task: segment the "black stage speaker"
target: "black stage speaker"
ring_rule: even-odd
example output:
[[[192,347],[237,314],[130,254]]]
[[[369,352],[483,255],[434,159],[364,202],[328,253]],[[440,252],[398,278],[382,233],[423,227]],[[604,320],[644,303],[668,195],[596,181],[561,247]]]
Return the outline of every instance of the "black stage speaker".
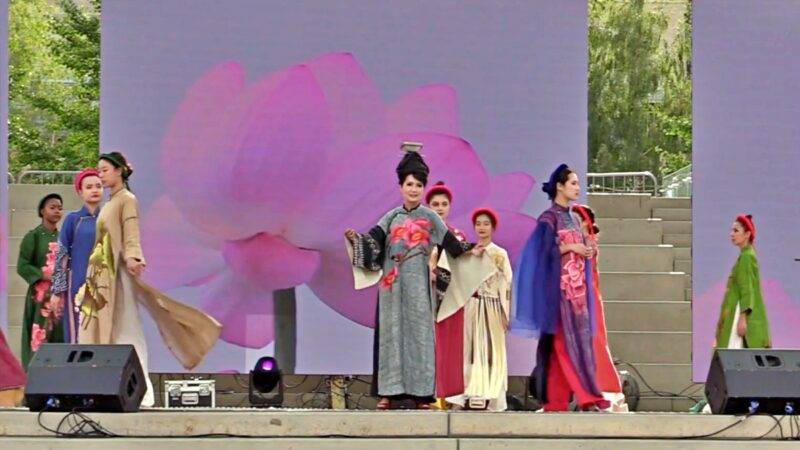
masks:
[[[76,409],[80,411],[128,412],[138,411],[146,389],[144,374],[138,357],[133,345],[85,345],[63,344],[42,344],[34,356],[28,368],[28,374],[24,400],[31,411],[71,411]]]
[[[788,414],[797,414],[797,410],[800,406],[800,350],[754,349],[717,349],[711,363],[705,388],[705,393],[713,414],[744,414],[749,413]]]

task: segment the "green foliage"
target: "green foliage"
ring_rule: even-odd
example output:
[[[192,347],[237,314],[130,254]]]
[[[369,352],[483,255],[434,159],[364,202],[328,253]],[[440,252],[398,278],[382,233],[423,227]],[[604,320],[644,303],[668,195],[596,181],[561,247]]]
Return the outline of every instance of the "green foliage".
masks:
[[[88,10],[77,6],[74,0],[63,0],[57,6],[45,0],[11,0],[9,20],[9,142],[11,171],[16,173],[28,169],[72,170],[95,165],[98,151],[99,132],[100,0],[91,0]]]
[[[643,0],[614,1],[608,0],[590,0],[589,50],[590,54],[589,81],[589,139],[590,169],[595,172],[628,171],[651,171],[660,177],[689,163],[691,156],[691,3],[674,43],[666,43],[663,37],[667,27],[666,15],[658,11],[648,11]]]

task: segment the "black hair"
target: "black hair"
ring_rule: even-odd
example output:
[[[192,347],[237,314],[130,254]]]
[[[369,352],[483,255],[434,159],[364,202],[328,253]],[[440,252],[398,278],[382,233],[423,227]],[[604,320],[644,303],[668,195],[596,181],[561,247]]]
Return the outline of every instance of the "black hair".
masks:
[[[593,226],[592,230],[594,234],[598,234],[600,231],[600,229],[596,222],[596,218],[595,213],[592,208],[588,205],[579,205],[580,207],[584,209],[589,217],[591,222]],[[582,215],[581,218],[583,219]]]
[[[46,205],[49,200],[57,199],[63,206],[63,199],[59,194],[55,193],[50,193],[41,199],[38,205],[37,211],[39,218],[43,218],[43,214],[42,212]]]
[[[115,152],[105,153],[100,155],[99,160],[104,160],[110,163],[116,168],[121,169],[122,175],[122,180],[125,187],[129,189],[129,179],[133,173],[133,168],[122,153],[114,151]]]
[[[552,174],[548,182],[543,183],[541,190],[546,193],[551,201],[555,199],[557,192],[557,184],[565,184],[568,180],[570,175],[575,172],[565,164],[561,164]]]
[[[409,175],[413,176],[417,180],[421,182],[426,187],[428,180],[428,174],[424,172],[418,171],[414,172],[404,172],[398,173],[399,183],[402,186]]]

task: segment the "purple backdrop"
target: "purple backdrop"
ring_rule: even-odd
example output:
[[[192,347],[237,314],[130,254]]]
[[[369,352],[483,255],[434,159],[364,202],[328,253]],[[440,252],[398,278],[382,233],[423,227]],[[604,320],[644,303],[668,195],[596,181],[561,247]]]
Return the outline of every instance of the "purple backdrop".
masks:
[[[457,226],[465,227],[470,209],[488,204],[501,210],[503,224],[497,241],[516,253],[534,225],[532,217],[547,206],[538,184],[562,160],[585,174],[587,118],[587,9],[585,0],[514,1],[496,9],[486,2],[457,0],[388,2],[227,0],[223,9],[216,0],[175,0],[168,2],[109,2],[103,9],[101,148],[123,150],[137,169],[131,183],[144,211],[144,249],[149,268],[148,280],[185,301],[201,306],[225,324],[224,337],[200,370],[248,370],[258,356],[273,352],[272,290],[297,286],[297,373],[370,373],[375,291],[354,292],[343,248],[342,230],[348,225],[365,230],[399,201],[394,172],[400,139],[422,140],[432,170],[431,181],[443,179],[455,188],[453,220]],[[528,374],[533,364],[533,342],[511,338],[511,374]],[[153,370],[180,371],[147,320]]]
[[[8,243],[8,206],[8,135],[8,31],[8,0],[0,0],[0,327],[6,329],[7,321]]]
[[[768,2],[754,2],[746,0],[707,0],[694,5],[694,68],[693,241],[694,302],[693,307],[693,357],[695,381],[705,381],[720,307],[729,273],[739,252],[728,239],[730,227],[738,213],[752,214],[757,231],[756,249],[759,259],[764,293],[774,346],[780,348],[796,348],[800,343],[800,264],[793,259],[800,256],[800,246],[794,237],[800,213],[797,192],[799,185],[796,170],[800,163],[800,90],[800,2],[792,0],[772,0]]]

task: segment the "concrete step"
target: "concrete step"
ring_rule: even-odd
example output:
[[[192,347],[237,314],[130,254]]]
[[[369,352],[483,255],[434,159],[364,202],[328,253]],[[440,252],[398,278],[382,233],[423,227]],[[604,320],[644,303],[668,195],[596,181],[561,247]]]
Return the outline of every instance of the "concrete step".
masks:
[[[691,332],[654,332],[632,331],[628,332],[616,331],[608,333],[608,338],[610,350],[615,357],[627,362],[638,363],[691,363]]]
[[[621,371],[626,371],[637,380],[639,390],[642,397],[654,397],[663,396],[668,394],[677,395],[699,399],[703,398],[703,384],[692,382],[692,364],[650,364],[642,363],[631,365],[622,362],[616,367]],[[663,411],[667,409],[652,409],[652,411]],[[640,407],[638,411],[644,411]]]
[[[682,301],[686,300],[685,294],[686,282],[684,274],[671,272],[650,273],[644,272],[601,272],[601,287],[605,300],[609,301],[622,300],[647,301]]]
[[[51,185],[29,184],[13,184],[9,186],[9,209],[12,210],[18,209],[23,210],[35,210],[41,198],[51,193],[56,193],[62,196],[64,204],[64,208],[69,211],[79,208],[82,202],[75,192],[72,185]]]
[[[194,408],[185,410],[152,409],[132,414],[86,413],[92,420],[125,439],[91,439],[105,446],[118,442],[134,442],[143,438],[152,444],[156,439],[171,437],[174,442],[194,437],[199,442],[213,442],[218,450],[222,443],[218,437],[201,440],[195,436],[207,434],[250,436],[263,439],[306,439],[325,438],[329,443],[340,439],[361,442],[371,439],[394,439],[413,444],[415,439],[425,437],[431,442],[440,442],[447,439],[497,439],[548,438],[556,435],[561,439],[596,439],[608,448],[611,439],[671,439],[704,436],[719,430],[713,437],[726,445],[735,439],[759,438],[776,439],[781,437],[773,418],[766,416],[751,416],[741,423],[742,417],[718,415],[666,414],[597,414],[577,413],[543,414],[513,412],[363,411],[230,408],[226,409]],[[75,442],[91,444],[86,441],[56,438],[43,427],[54,429],[64,417],[64,413],[45,413],[41,415],[23,410],[0,411],[0,437],[49,440],[50,444]],[[224,441],[226,448],[237,439],[229,438]]]
[[[655,439],[577,438],[573,439],[551,438],[447,438],[431,440],[426,438],[406,439],[365,439],[341,437],[321,438],[231,438],[225,438],[225,450],[248,450],[256,448],[268,448],[272,450],[358,450],[366,449],[401,450],[408,448],[419,450],[527,450],[541,448],[552,450],[605,450],[611,448],[618,450],[751,450],[755,448],[767,450],[796,448],[796,443],[785,441],[758,441],[757,447],[748,440],[732,441],[694,440],[688,445],[685,439]],[[162,450],[192,449],[197,450],[218,450],[221,445],[218,438],[188,438],[172,439],[168,438],[92,439],[20,438],[0,438],[0,448],[12,450],[151,450],[155,448]]]
[[[687,287],[684,294],[686,299],[686,301],[691,301],[693,297],[693,292],[691,287]]]
[[[12,326],[22,326],[22,320],[25,304],[25,295],[8,295],[7,316],[7,325]]]
[[[10,348],[16,357],[19,358],[21,354],[21,341],[22,335],[21,331],[21,326],[7,326],[5,332],[6,330],[6,337]]]
[[[742,418],[718,415],[675,414],[590,414],[582,413],[538,414],[532,418],[529,414],[513,413],[492,413],[476,414],[472,412],[450,413],[450,434],[467,438],[484,430],[498,439],[557,436],[562,439],[575,438],[595,438],[604,446],[595,448],[615,448],[610,441],[596,438],[606,437],[615,439],[656,437],[665,439],[706,435],[720,430],[713,438],[720,439],[722,443],[730,443],[729,439],[743,439],[752,434],[755,438],[765,433],[771,439],[780,438],[774,419],[767,416],[752,416],[745,422],[721,431]],[[684,448],[694,448],[693,445],[684,440]],[[548,446],[533,446],[525,449],[538,448],[551,448]],[[695,421],[698,416],[703,418]]]
[[[692,209],[676,208],[656,208],[652,210],[652,218],[660,218],[665,221],[692,221]]]
[[[650,203],[652,208],[672,208],[687,209],[691,209],[692,205],[691,198],[689,197],[675,197],[671,198],[659,197],[652,197]]]
[[[691,248],[679,248],[675,247],[674,250],[675,259],[686,260],[690,260],[692,259],[691,252]]]
[[[668,272],[673,270],[674,264],[674,258],[671,246],[643,245],[601,245],[599,253],[599,270],[613,272],[636,271]]]
[[[8,259],[9,263],[14,263],[18,260],[19,252],[20,245],[22,238],[21,236],[11,236],[8,240]]]
[[[41,218],[38,217],[38,212],[32,209],[26,210],[17,209],[9,211],[10,221],[9,232],[10,236],[23,236],[28,231],[41,223]],[[64,217],[68,211],[64,210]]]
[[[604,301],[605,320],[609,331],[692,331],[691,303],[684,301],[670,302],[626,301]]]
[[[640,397],[637,407],[637,412],[688,412],[690,408],[696,404],[694,400],[686,398],[674,398],[667,396],[655,396],[652,395]],[[640,390],[642,387],[640,384]]]
[[[692,260],[675,260],[674,265],[674,271],[679,272],[683,272],[688,274],[692,274]]]
[[[595,212],[597,218],[638,218],[642,219],[651,217],[651,208],[650,204],[651,196],[647,194],[591,194],[588,198],[588,202]]]
[[[16,264],[10,264],[8,267],[8,295],[23,295],[27,293],[28,286],[25,280],[17,274],[17,268]],[[18,255],[9,255],[9,262],[17,263]]]
[[[667,234],[692,234],[692,221],[662,221],[663,232]]]
[[[691,248],[692,244],[692,234],[664,234],[662,243],[672,245],[679,248]]]
[[[643,245],[654,244],[661,244],[663,232],[660,220],[646,219],[609,219],[598,219],[597,221],[601,231],[600,240],[602,244]]]

